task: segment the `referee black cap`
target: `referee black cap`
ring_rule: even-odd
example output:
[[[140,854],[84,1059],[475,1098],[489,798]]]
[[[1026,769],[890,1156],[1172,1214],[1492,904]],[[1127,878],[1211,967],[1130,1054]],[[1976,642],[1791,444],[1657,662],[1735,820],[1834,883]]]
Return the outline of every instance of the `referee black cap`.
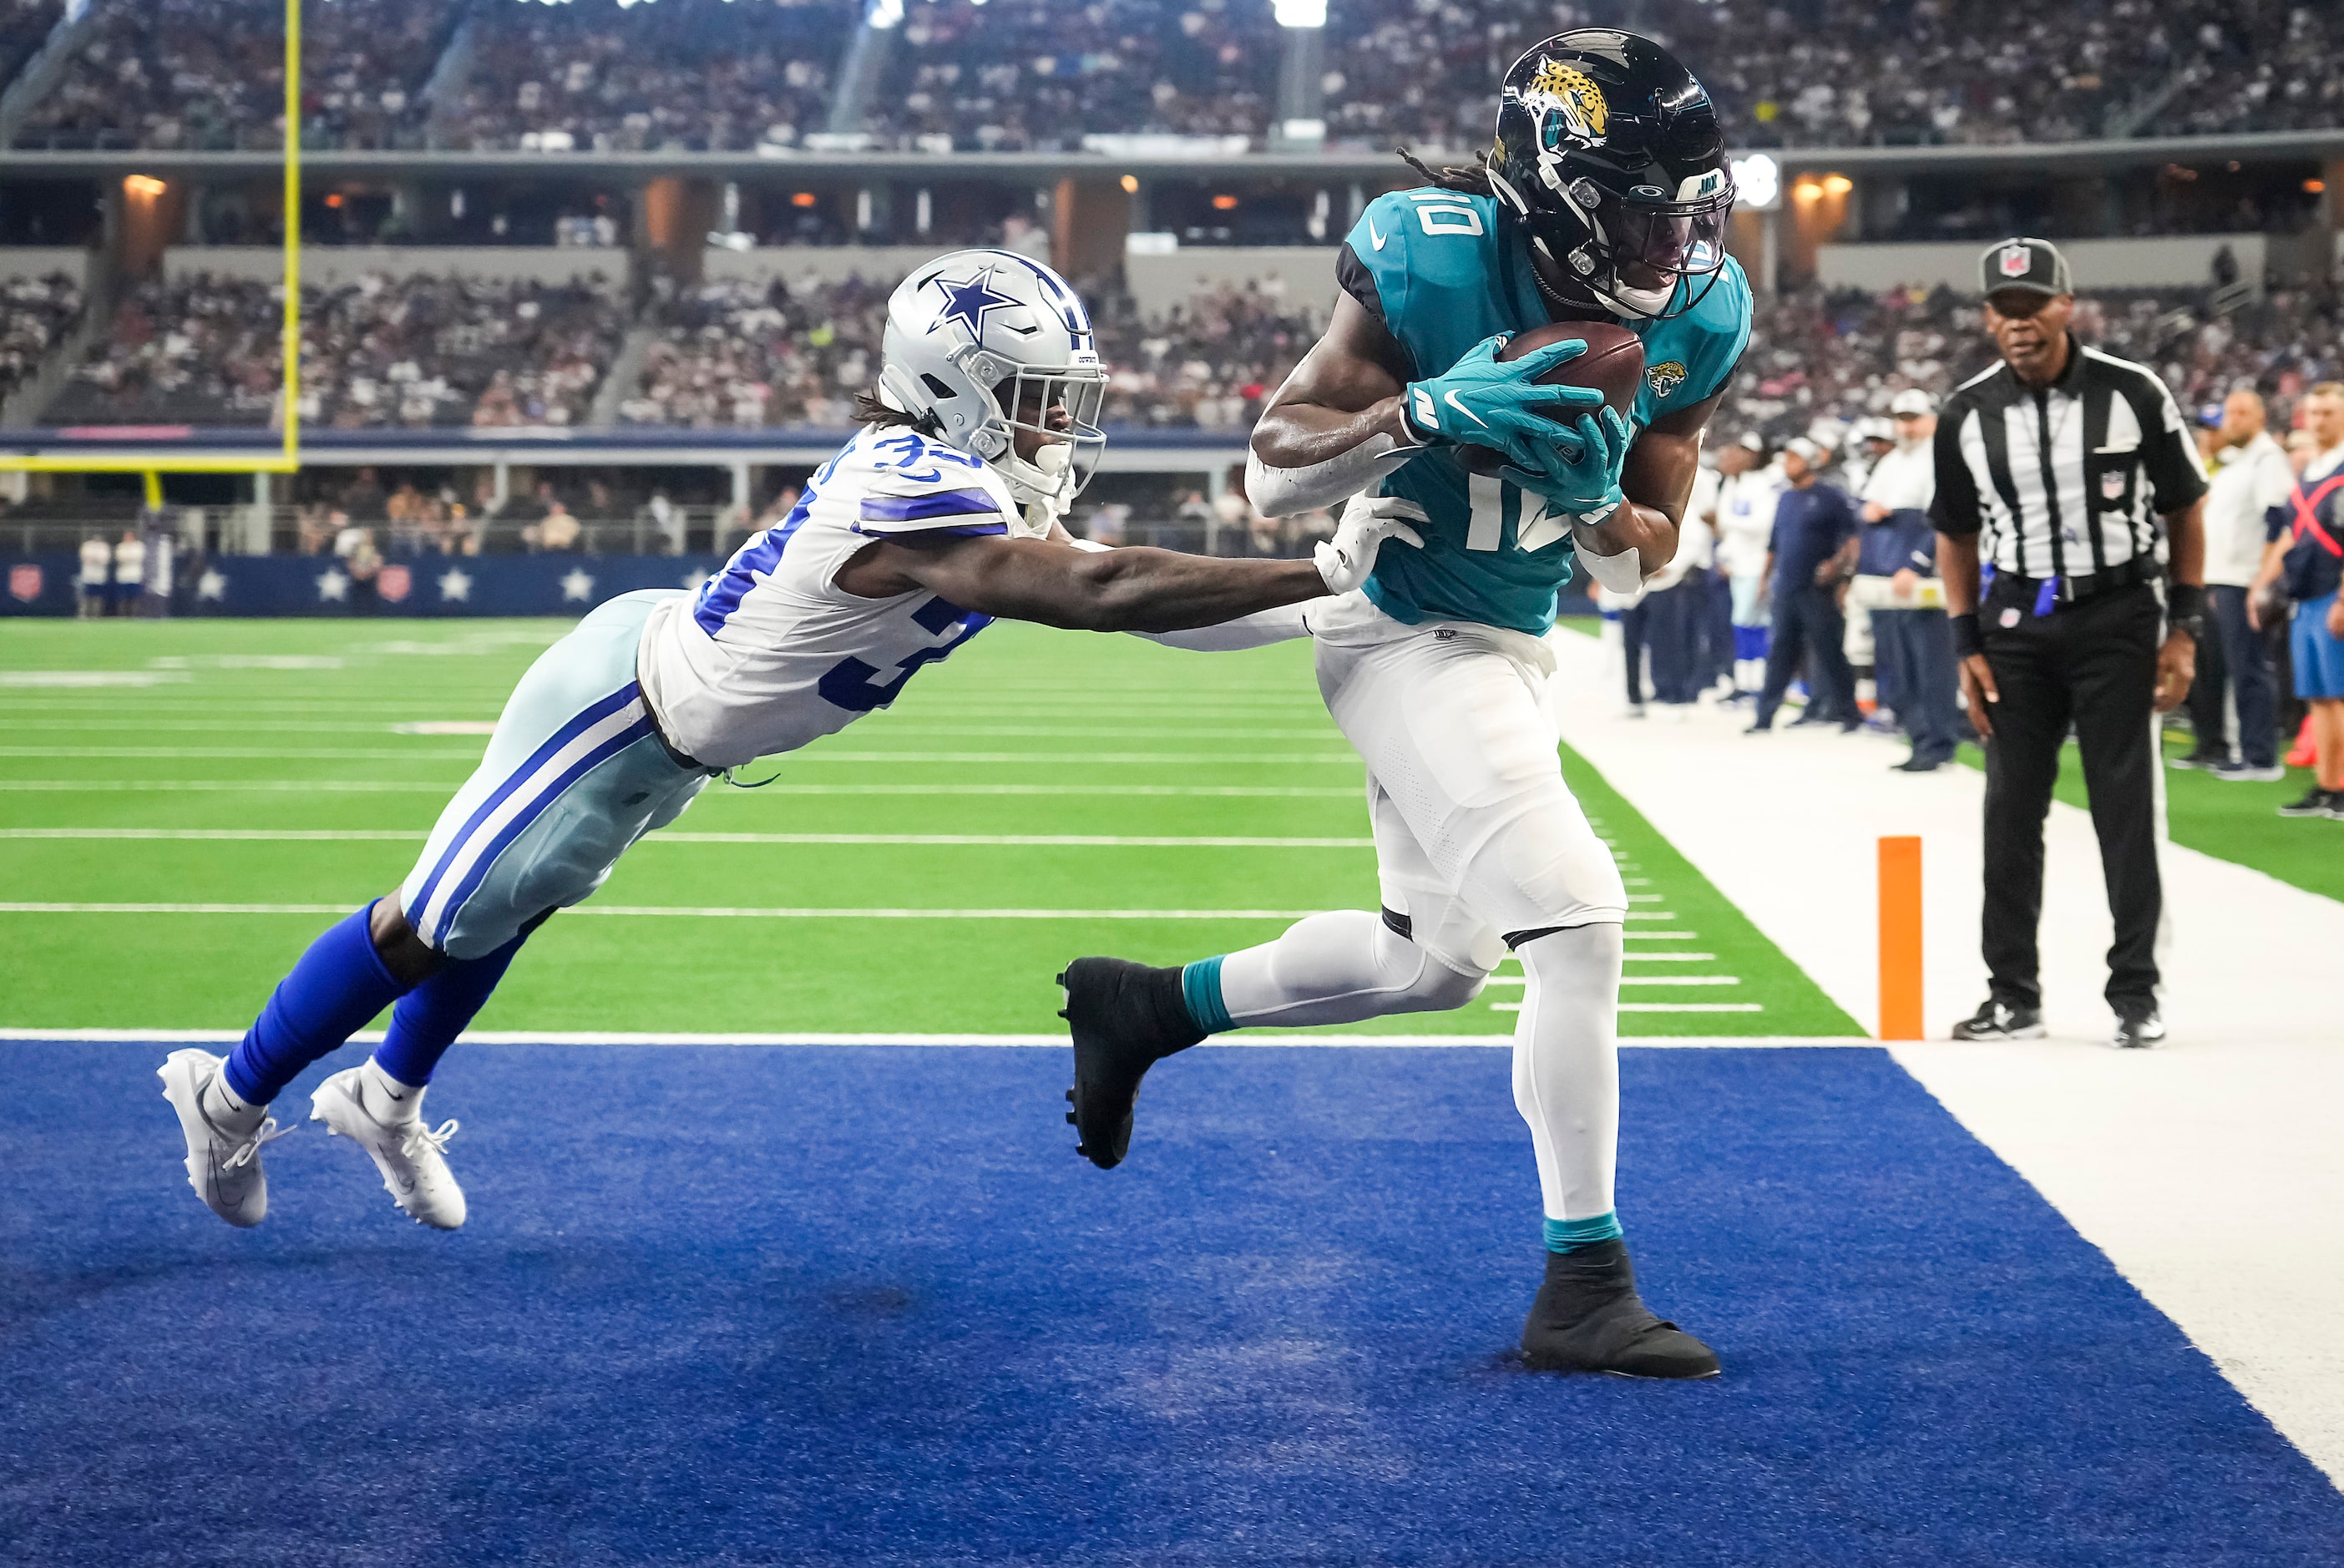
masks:
[[[1989,247],[1980,258],[1981,292],[1989,295],[2007,288],[2049,296],[2066,295],[2074,292],[2067,261],[2055,246],[2042,238],[2015,237]]]

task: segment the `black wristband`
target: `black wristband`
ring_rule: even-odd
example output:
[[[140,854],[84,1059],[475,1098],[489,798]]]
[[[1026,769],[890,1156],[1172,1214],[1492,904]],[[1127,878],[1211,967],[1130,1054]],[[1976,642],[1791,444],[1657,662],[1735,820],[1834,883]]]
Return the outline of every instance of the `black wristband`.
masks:
[[[2167,598],[2168,617],[2172,622],[2195,623],[2201,622],[2204,609],[2205,592],[2202,586],[2175,582],[2168,585]]]
[[[1985,652],[1979,618],[1975,612],[1950,615],[1948,621],[1957,660]]]

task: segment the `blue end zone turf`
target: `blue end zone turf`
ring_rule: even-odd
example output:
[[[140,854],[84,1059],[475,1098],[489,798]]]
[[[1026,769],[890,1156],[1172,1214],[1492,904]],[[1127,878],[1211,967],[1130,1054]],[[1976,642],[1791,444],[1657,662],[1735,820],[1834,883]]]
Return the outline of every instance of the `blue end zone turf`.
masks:
[[[1877,1050],[1627,1050],[1622,1214],[1653,1304],[1720,1348],[1725,1380],[1684,1387],[1524,1374],[1506,1356],[1541,1266],[1535,1180],[1500,1051],[1207,1047],[1157,1069],[1125,1168],[1090,1169],[1061,1119],[1064,1054],[1036,1049],[463,1047],[450,1055],[429,1108],[466,1123],[451,1148],[474,1218],[459,1236],[423,1233],[395,1212],[362,1154],[313,1127],[269,1149],[272,1216],[249,1235],[221,1226],[186,1189],[153,1047],[0,1045],[11,1113],[0,1137],[0,1558],[13,1563],[1390,1563],[1480,1564],[2329,1565],[2344,1560],[2344,1500],[2047,1206]]]

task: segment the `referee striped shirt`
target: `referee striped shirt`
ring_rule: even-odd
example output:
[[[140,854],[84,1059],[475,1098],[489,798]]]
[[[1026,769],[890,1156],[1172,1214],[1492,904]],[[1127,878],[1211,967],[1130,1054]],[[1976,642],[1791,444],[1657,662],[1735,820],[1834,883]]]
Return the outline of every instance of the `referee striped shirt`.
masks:
[[[2059,379],[2045,388],[2029,387],[2001,361],[1954,390],[1942,409],[1935,444],[1935,493],[1929,514],[1937,531],[1955,536],[1984,533],[1979,553],[1997,572],[2032,579],[2082,579],[2136,560],[2153,565],[2160,515],[2183,511],[2208,491],[2207,474],[2179,410],[2162,380],[2147,367],[2080,345],[2069,335],[2067,364]]]

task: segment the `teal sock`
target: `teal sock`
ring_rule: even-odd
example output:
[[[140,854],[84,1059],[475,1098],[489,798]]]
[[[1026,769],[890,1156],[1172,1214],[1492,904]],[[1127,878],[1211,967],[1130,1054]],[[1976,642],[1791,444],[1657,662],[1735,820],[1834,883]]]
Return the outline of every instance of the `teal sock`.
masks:
[[[1217,956],[1184,966],[1181,984],[1183,1005],[1193,1024],[1208,1035],[1228,1031],[1235,1027],[1223,1002],[1220,977],[1223,956]]]
[[[1567,1253],[1604,1241],[1622,1238],[1623,1232],[1614,1210],[1591,1218],[1570,1220],[1549,1218],[1544,1220],[1544,1233],[1547,1249],[1552,1252]]]

